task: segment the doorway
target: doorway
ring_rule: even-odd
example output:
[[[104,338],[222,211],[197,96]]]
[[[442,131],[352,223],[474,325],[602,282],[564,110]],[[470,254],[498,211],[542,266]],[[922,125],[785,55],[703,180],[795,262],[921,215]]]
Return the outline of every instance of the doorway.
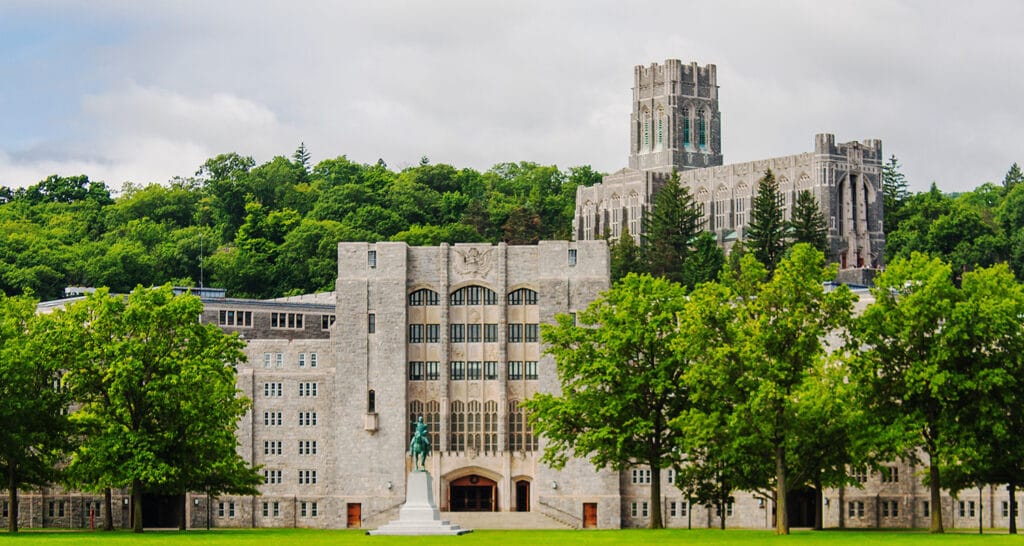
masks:
[[[806,487],[791,491],[786,495],[787,513],[790,527],[813,527],[815,518],[816,502],[817,497],[813,488]]]
[[[185,498],[184,494],[176,495],[165,495],[144,493],[142,499],[143,527],[148,528],[172,528],[177,529],[184,518],[184,506]]]
[[[475,474],[457,479],[451,482],[449,488],[449,510],[455,512],[462,511],[493,512],[498,510],[497,495],[497,482]]]
[[[583,503],[583,529],[597,528],[597,503]]]
[[[361,503],[348,503],[346,512],[347,514],[347,528],[361,528]]]
[[[526,512],[530,511],[530,482],[526,480],[520,480],[515,483],[516,499],[516,512]]]

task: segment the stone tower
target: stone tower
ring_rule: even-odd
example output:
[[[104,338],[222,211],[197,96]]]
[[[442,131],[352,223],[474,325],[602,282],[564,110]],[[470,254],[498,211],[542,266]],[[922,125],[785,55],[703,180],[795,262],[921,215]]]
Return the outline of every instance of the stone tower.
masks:
[[[638,65],[634,67],[633,110],[631,116],[631,148],[628,167],[635,170],[669,172],[675,169],[680,171],[722,165],[723,159],[721,148],[721,125],[715,64],[709,64],[702,67],[695,62],[684,64],[678,59],[668,59],[663,64],[653,63],[649,66]]]

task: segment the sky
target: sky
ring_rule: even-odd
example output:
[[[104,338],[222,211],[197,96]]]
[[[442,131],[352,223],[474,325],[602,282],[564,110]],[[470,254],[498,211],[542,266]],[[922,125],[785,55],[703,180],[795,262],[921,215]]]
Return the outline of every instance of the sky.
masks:
[[[985,182],[1000,182],[1013,162],[1024,162],[1024,31],[1024,1],[692,1],[518,0],[514,2],[411,0],[270,2],[261,0],[91,1],[4,0],[0,5],[0,186],[25,187],[50,176],[85,174],[117,190],[127,181],[144,184],[191,176],[207,159],[228,151],[251,156],[259,163],[292,154],[303,141],[315,162],[344,155],[362,164],[384,160],[393,170],[415,165],[425,156],[432,162],[485,170],[499,162],[530,161],[567,168],[584,164],[609,173],[627,165],[633,67],[670,59],[717,65],[725,163],[735,163],[812,151],[816,133],[834,133],[838,142],[881,138],[885,156],[896,155],[913,191],[925,191],[934,181],[943,192],[968,191]]]

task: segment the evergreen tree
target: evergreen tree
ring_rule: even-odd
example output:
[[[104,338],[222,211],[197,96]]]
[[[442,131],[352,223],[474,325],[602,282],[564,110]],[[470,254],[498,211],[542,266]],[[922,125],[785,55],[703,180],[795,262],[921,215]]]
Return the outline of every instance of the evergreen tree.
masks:
[[[901,216],[900,212],[905,202],[910,196],[905,176],[900,170],[900,166],[896,156],[892,155],[887,163],[883,165],[882,174],[883,196],[883,208],[886,218],[885,228],[886,234],[896,230]]]
[[[757,193],[754,198],[751,210],[751,217],[745,235],[747,249],[763,264],[767,267],[769,271],[773,271],[787,247],[786,236],[786,223],[783,218],[783,200],[773,173],[768,169],[759,181]]]
[[[642,249],[643,262],[653,276],[666,278],[676,282],[681,282],[683,264],[690,252],[690,244],[700,232],[704,222],[697,204],[687,188],[680,184],[678,173],[673,173],[670,179],[655,195],[652,209],[644,218]]]
[[[722,250],[718,245],[715,236],[709,232],[703,232],[695,239],[694,249],[684,263],[683,268],[682,282],[690,290],[700,284],[716,280],[725,264],[725,256]]]
[[[807,243],[828,256],[829,252],[827,237],[827,227],[825,219],[817,200],[809,190],[802,190],[797,196],[790,225],[793,243]]]
[[[302,141],[294,153],[292,157],[295,163],[299,166],[307,173],[310,171],[310,155],[308,149]]]
[[[611,280],[613,284],[630,273],[641,273],[643,269],[643,265],[640,255],[640,249],[632,236],[629,232],[628,227],[624,226],[619,239],[610,243],[610,252]]]
[[[1004,178],[1003,183],[1004,187],[1008,190],[1017,184],[1024,181],[1024,174],[1019,166],[1015,161],[1012,165]]]

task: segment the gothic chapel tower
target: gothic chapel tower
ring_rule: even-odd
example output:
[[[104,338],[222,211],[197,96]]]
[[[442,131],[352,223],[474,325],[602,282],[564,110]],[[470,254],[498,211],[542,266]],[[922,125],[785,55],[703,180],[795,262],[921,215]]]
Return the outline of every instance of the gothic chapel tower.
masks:
[[[649,66],[637,65],[634,69],[633,106],[631,117],[631,147],[629,165],[631,169],[670,172],[674,168],[680,171],[722,165],[723,159],[721,148],[721,125],[715,64],[709,64],[702,67],[695,62],[684,64],[679,60],[670,59],[661,64],[653,63]]]

